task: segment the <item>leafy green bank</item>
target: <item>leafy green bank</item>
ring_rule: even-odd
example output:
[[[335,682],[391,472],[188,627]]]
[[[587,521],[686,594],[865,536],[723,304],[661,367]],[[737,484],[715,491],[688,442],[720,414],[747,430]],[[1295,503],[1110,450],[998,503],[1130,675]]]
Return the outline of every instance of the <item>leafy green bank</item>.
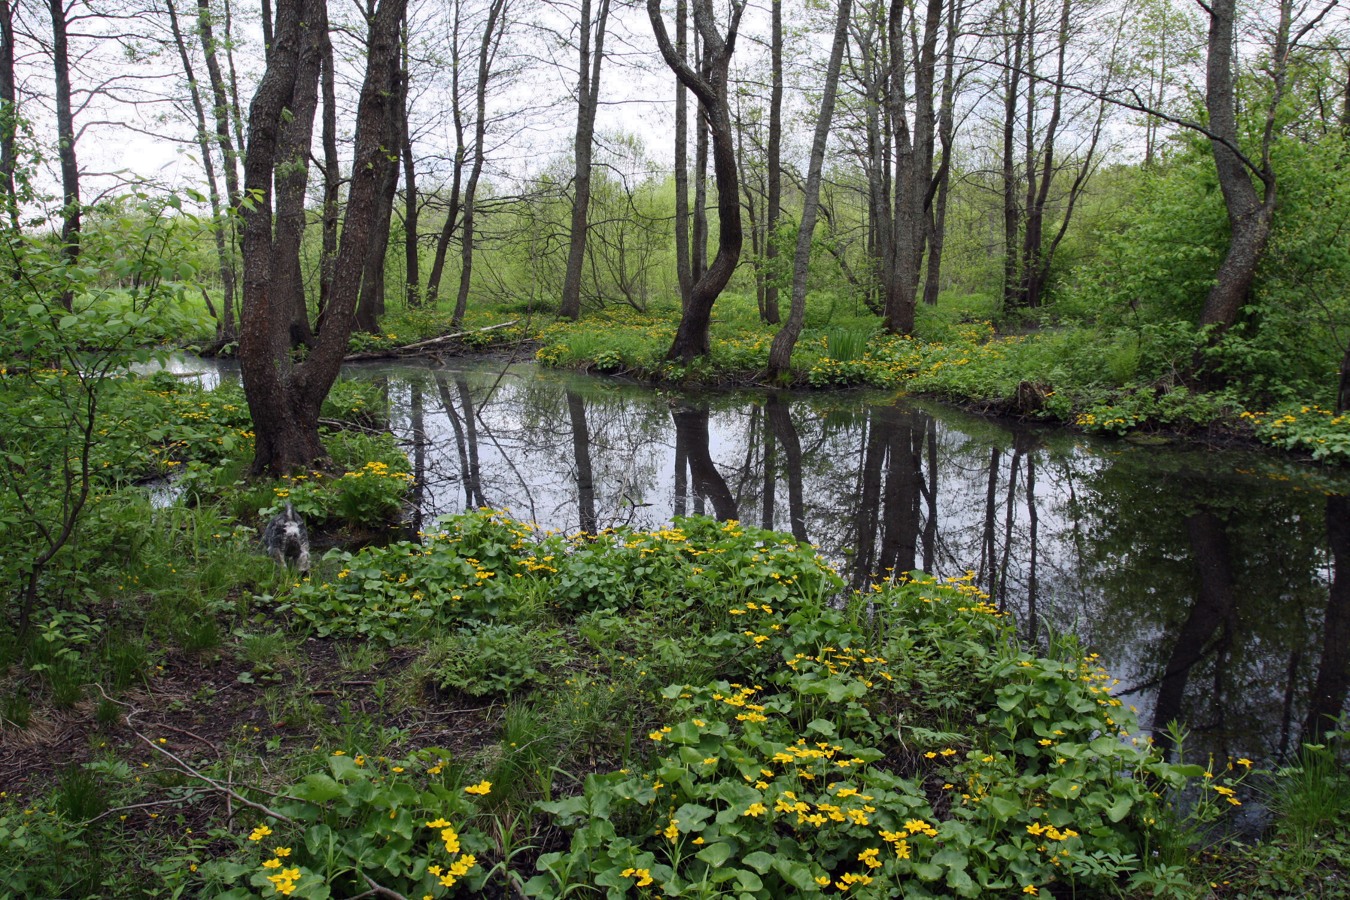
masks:
[[[2,632],[5,773],[0,810],[0,897],[799,896],[1278,896],[1345,889],[1350,791],[1336,746],[1308,748],[1301,764],[1275,781],[1240,759],[1167,762],[1112,693],[1110,676],[1068,638],[1054,638],[1045,654],[1026,646],[968,578],[940,583],[919,573],[852,592],[812,548],[780,534],[694,517],[660,530],[551,534],[488,509],[446,519],[418,539],[329,553],[308,580],[286,575],[253,548],[255,513],[290,499],[324,529],[371,528],[407,488],[398,451],[347,429],[328,434],[339,469],[278,484],[243,481],[248,430],[236,388],[205,392],[159,376],[119,381],[110,401],[144,424],[152,449],[108,443],[108,476],[73,552],[56,557],[29,635]],[[1274,841],[1249,849],[1217,839],[1255,788],[1284,799]],[[328,409],[334,421],[379,423],[380,398],[340,382]],[[158,509],[131,482],[138,472],[180,470],[181,501]]]

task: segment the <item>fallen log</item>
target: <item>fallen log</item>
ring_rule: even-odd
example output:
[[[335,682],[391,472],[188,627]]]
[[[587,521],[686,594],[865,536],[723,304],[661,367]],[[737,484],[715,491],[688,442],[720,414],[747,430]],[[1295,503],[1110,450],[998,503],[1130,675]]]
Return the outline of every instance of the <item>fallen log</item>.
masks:
[[[382,359],[414,355],[433,351],[445,343],[471,335],[478,334],[511,326],[517,324],[519,320],[487,326],[482,328],[442,335],[379,351],[366,351],[344,355],[344,361],[354,361]]]

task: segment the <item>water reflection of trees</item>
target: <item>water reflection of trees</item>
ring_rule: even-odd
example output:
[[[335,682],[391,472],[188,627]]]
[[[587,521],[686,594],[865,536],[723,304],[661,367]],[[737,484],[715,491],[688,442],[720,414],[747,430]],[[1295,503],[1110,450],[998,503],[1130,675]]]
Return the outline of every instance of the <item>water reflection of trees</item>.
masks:
[[[652,527],[689,512],[744,519],[811,541],[842,566],[854,586],[918,567],[946,578],[969,571],[1033,641],[1049,632],[1076,631],[1121,679],[1156,734],[1173,717],[1185,720],[1209,749],[1275,756],[1297,745],[1301,733],[1344,705],[1350,621],[1348,536],[1327,526],[1348,520],[1345,497],[1322,498],[1200,456],[1113,444],[1089,451],[1063,432],[1034,432],[916,405],[780,393],[677,398],[597,380],[466,370],[400,369],[390,378],[399,427],[412,445],[421,507],[427,518],[476,506],[504,507],[554,529],[595,531],[618,523]]]

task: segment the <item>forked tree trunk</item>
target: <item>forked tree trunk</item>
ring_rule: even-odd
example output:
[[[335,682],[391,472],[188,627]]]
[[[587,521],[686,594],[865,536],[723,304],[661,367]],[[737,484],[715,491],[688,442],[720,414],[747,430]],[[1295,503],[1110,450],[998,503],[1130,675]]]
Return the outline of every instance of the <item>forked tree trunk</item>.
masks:
[[[319,409],[337,375],[346,349],[361,279],[370,244],[380,229],[374,220],[378,194],[392,164],[387,149],[397,139],[388,127],[393,118],[389,107],[397,102],[398,28],[407,0],[382,0],[370,21],[369,61],[357,109],[350,195],[333,281],[326,325],[304,363],[292,361],[290,334],[293,309],[285,273],[298,269],[299,231],[293,222],[279,221],[298,188],[303,216],[303,184],[296,178],[312,132],[327,26],[325,0],[281,0],[278,6],[274,45],[250,111],[248,148],[245,163],[245,190],[257,200],[243,211],[244,311],[240,340],[241,371],[255,432],[254,474],[281,474],[310,467],[325,456],[318,434]],[[274,198],[278,211],[275,233],[273,227]]]

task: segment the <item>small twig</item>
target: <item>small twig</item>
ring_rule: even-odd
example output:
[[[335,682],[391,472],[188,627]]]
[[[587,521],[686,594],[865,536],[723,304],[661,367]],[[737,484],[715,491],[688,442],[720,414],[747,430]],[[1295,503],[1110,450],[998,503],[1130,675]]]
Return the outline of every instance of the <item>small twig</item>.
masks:
[[[379,884],[366,874],[362,873],[362,877],[371,888],[371,890],[363,894],[356,896],[360,897],[375,896],[389,898],[389,900],[408,900],[408,898],[394,890],[385,887]]]
[[[206,792],[204,789],[190,792],[179,798],[147,802],[112,808],[86,821],[87,825],[114,814],[136,809],[175,805]]]
[[[166,729],[192,738],[204,744],[212,749],[218,757],[222,755],[218,747],[213,743],[207,739],[191,731],[185,729],[181,729],[164,723],[160,723],[155,727]]]
[[[294,824],[291,818],[275,811],[266,806],[252,801],[223,784],[202,773],[175,754],[161,746],[138,730],[133,724],[133,718],[142,711],[135,707],[115,700],[107,695],[101,685],[95,685],[106,700],[130,710],[124,719],[134,735],[152,749],[173,761],[181,771],[207,784],[216,790],[241,803],[279,821]]]

